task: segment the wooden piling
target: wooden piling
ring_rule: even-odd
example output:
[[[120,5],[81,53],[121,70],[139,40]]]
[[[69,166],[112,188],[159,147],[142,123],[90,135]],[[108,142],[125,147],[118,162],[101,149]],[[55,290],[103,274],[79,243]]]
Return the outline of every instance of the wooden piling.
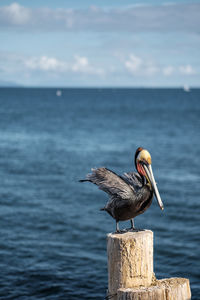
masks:
[[[149,230],[143,230],[139,231],[131,231],[120,234],[116,233],[112,234],[108,234],[107,239],[108,267],[108,298],[114,300],[149,300],[147,299],[156,300],[187,300],[191,299],[191,294],[189,280],[184,278],[174,278],[159,280],[157,280],[153,271],[153,232]]]

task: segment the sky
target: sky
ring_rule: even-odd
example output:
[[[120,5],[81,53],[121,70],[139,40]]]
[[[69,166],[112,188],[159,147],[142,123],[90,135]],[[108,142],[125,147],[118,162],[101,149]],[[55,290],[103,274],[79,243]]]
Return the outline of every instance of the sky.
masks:
[[[49,87],[181,87],[186,85],[192,87],[200,87],[200,1],[188,1],[178,0],[174,1],[152,0],[145,1],[127,0],[56,0],[35,1],[19,0],[15,2],[8,0],[0,0],[0,85],[10,85]]]

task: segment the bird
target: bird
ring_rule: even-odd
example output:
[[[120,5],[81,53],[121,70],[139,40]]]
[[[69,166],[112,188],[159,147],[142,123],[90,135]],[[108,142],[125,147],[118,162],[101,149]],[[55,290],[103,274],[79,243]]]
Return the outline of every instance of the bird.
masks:
[[[138,147],[135,153],[134,160],[137,172],[130,172],[119,175],[107,168],[103,167],[91,169],[92,173],[87,174],[85,179],[78,180],[81,182],[90,182],[96,185],[110,196],[106,206],[100,209],[101,210],[105,211],[115,219],[116,223],[116,233],[120,232],[118,221],[125,221],[130,220],[131,224],[131,230],[136,230],[134,224],[134,218],[143,213],[150,207],[154,195],[156,197],[161,210],[163,210],[164,206],[159,193],[154,177],[151,165],[152,161],[150,153],[145,149],[141,147]]]

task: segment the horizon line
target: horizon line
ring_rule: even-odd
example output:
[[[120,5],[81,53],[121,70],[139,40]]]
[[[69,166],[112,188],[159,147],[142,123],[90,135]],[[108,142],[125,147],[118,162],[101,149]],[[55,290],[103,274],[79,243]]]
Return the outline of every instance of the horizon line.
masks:
[[[44,89],[183,89],[183,91],[186,86],[187,85],[171,86],[58,86],[60,85],[56,86],[30,86],[16,85],[12,85],[6,86],[8,85],[2,85],[0,88],[22,88],[27,89],[31,88]],[[187,86],[190,90],[193,89],[200,89],[200,86]]]

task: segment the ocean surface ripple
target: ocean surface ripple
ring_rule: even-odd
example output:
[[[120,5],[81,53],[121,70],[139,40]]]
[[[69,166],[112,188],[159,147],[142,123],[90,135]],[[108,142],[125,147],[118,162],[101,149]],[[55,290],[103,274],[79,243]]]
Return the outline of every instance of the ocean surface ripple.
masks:
[[[162,213],[156,202],[142,215],[137,217],[135,221],[136,227],[154,230],[154,251],[155,271],[157,278],[176,277],[186,277],[190,279],[193,299],[200,299],[200,262],[199,258],[200,226],[200,199],[199,195],[200,173],[200,90],[194,89],[187,93],[180,89],[62,89],[62,95],[58,97],[55,89],[0,88],[0,95],[0,258],[0,299],[86,299],[102,299],[106,296],[107,278],[106,234],[115,230],[115,222],[108,214],[98,211],[107,201],[108,196],[90,183],[82,184],[78,182],[93,167],[105,166],[120,174],[134,169],[133,159],[136,148],[140,146],[148,149],[152,155],[152,167],[165,208]],[[120,227],[128,227],[128,222],[120,223]]]

